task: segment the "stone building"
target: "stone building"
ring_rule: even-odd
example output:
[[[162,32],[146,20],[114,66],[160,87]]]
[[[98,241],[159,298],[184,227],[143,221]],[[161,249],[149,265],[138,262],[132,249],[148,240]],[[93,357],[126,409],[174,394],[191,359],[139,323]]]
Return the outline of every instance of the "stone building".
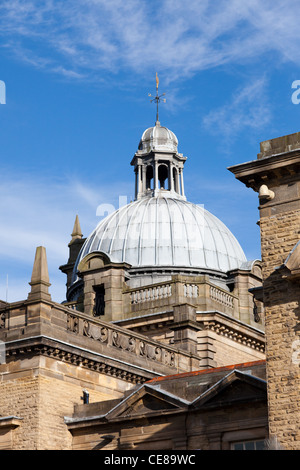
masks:
[[[231,168],[238,178],[260,193],[263,260],[247,260],[237,240],[223,223],[201,206],[188,202],[185,194],[183,172],[186,157],[179,153],[177,137],[158,121],[143,133],[138,148],[131,161],[135,180],[135,200],[106,217],[87,238],[83,237],[77,216],[69,246],[69,259],[60,268],[67,276],[66,301],[61,304],[51,299],[45,247],[37,247],[27,300],[11,303],[0,302],[0,339],[5,345],[5,360],[0,361],[0,449],[234,449],[263,447],[270,434],[278,436],[286,448],[298,448],[299,440],[294,420],[283,415],[280,424],[276,415],[286,405],[286,389],[295,397],[295,405],[290,404],[286,413],[297,413],[299,362],[293,369],[286,357],[297,340],[298,329],[297,266],[296,225],[289,224],[285,218],[297,213],[297,192],[297,168],[275,170],[271,185],[268,181],[269,170],[264,153],[248,170],[247,164]],[[273,207],[278,207],[276,215],[281,221],[280,230],[288,244],[286,254],[274,227]],[[281,321],[287,332],[282,348],[278,345]],[[266,310],[269,349],[265,355],[265,315],[263,304]],[[278,370],[283,370],[282,391],[278,391]],[[291,295],[286,309],[287,285]],[[257,181],[267,187],[268,195],[263,199],[264,188]],[[286,203],[284,199],[289,191],[294,191]],[[254,175],[257,165],[261,171],[259,177]],[[293,232],[293,236],[284,235],[284,229]],[[298,150],[291,150],[293,162]],[[283,212],[285,205],[292,209]]]
[[[258,193],[259,202],[263,287],[256,291],[255,297],[263,301],[265,312],[266,343],[267,351],[267,368],[269,431],[271,436],[276,436],[283,447],[287,449],[300,449],[300,441],[300,311],[299,307],[300,293],[299,287],[300,273],[300,134],[296,133],[266,141],[261,143],[257,160],[229,168],[240,181]]]

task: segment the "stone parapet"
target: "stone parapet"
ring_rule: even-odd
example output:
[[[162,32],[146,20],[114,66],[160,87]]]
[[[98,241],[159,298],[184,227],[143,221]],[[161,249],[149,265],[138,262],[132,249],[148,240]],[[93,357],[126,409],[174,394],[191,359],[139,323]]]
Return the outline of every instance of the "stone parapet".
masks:
[[[147,379],[151,374],[157,374],[188,371],[199,368],[199,357],[171,346],[164,345],[138,333],[134,333],[116,325],[98,319],[53,302],[43,303],[31,303],[27,301],[12,305],[0,313],[4,320],[0,329],[0,339],[6,343],[8,355],[17,343],[21,344],[35,337],[34,343],[37,348],[36,343],[44,338],[52,338],[54,350],[55,346],[59,349],[64,345],[63,350],[69,349],[61,355],[65,359],[69,357],[70,349],[74,348],[74,354],[78,356],[77,363],[84,363],[85,350],[93,354],[109,358],[117,364],[117,369],[124,368],[127,362],[132,372],[136,368],[136,374],[143,380],[143,370]]]

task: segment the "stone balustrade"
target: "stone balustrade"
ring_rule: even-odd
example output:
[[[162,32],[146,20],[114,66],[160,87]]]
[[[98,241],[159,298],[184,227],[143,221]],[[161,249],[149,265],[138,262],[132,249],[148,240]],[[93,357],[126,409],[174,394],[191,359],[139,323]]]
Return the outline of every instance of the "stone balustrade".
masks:
[[[160,284],[153,286],[149,286],[133,290],[130,294],[131,304],[138,304],[146,302],[150,302],[167,298],[172,296],[172,283],[168,284]]]
[[[235,296],[221,288],[212,284],[207,280],[196,282],[186,282],[186,280],[175,281],[167,283],[161,283],[154,285],[135,288],[129,291],[131,311],[137,312],[140,310],[142,311],[147,308],[157,308],[175,303],[191,302],[203,308],[205,303],[207,309],[216,308],[227,313],[233,313],[235,306]]]
[[[216,287],[211,285],[209,291],[210,299],[226,307],[233,309],[234,305],[234,299],[232,295],[231,294]]]
[[[183,285],[184,291],[184,295],[185,297],[198,298],[199,294],[199,288],[197,284],[185,284]]]

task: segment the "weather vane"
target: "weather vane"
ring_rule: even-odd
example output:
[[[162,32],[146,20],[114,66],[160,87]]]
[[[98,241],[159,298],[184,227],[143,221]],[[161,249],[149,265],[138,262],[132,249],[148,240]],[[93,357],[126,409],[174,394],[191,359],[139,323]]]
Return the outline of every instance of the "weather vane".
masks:
[[[163,95],[164,97],[165,95],[165,93],[159,96],[158,93],[158,89],[159,81],[157,73],[156,74],[156,96],[152,99],[149,101],[151,102],[155,101],[156,103],[157,108],[156,119],[157,124],[159,121],[159,108],[158,106],[160,101],[164,102],[165,104],[166,100],[165,98],[161,99]],[[152,95],[150,94],[147,95],[150,97],[152,97]]]

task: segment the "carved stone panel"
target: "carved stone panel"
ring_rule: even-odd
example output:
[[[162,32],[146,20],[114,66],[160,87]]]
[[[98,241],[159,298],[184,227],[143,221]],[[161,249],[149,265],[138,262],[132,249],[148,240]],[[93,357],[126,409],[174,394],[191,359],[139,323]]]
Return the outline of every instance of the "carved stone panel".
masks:
[[[135,352],[136,345],[136,341],[133,337],[126,335],[124,335],[118,332],[114,331],[112,334],[112,345],[121,349],[126,350],[131,352]]]
[[[108,329],[99,325],[97,325],[87,321],[84,322],[83,331],[83,335],[104,343],[106,343],[108,339]]]
[[[68,315],[67,318],[67,329],[72,332],[74,333],[78,333],[79,332],[79,328],[78,317],[77,317],[73,315]]]

